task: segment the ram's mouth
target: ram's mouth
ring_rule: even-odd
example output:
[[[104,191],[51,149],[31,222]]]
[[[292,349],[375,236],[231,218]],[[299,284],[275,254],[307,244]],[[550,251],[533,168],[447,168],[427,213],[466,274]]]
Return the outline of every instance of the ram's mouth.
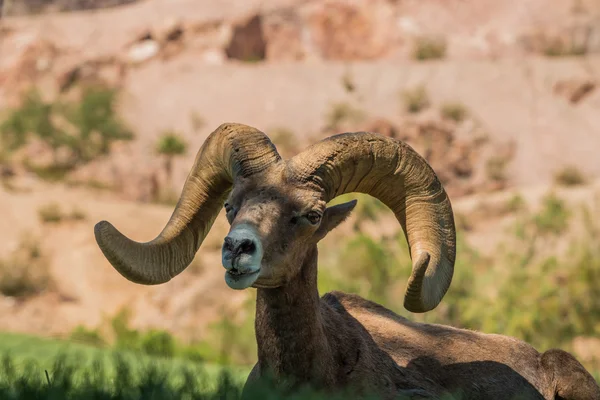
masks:
[[[247,288],[251,286],[255,282],[259,275],[260,269],[252,271],[242,272],[236,269],[230,269],[225,274],[225,280],[228,286],[233,289],[239,290]]]
[[[261,271],[259,270],[246,272],[242,272],[236,269],[230,269],[232,270],[228,270],[227,273],[235,277],[247,276],[259,273]]]

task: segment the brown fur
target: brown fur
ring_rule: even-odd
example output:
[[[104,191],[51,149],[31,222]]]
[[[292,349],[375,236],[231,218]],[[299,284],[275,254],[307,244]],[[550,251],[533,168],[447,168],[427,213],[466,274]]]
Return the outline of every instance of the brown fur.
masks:
[[[263,259],[264,272],[254,285],[257,289],[256,320],[256,337],[258,345],[258,362],[247,380],[250,384],[265,374],[273,374],[278,379],[293,378],[296,384],[309,384],[322,388],[341,388],[354,387],[356,392],[375,392],[388,400],[405,393],[416,398],[440,398],[447,393],[459,393],[461,399],[543,399],[600,400],[600,389],[591,376],[569,353],[554,349],[542,354],[524,342],[506,336],[486,334],[443,326],[412,322],[379,305],[354,295],[334,292],[319,297],[317,286],[317,242],[346,218],[355,204],[350,203],[328,208],[317,196],[308,191],[288,184],[283,174],[277,178],[272,175],[266,185],[264,179],[236,183],[227,203],[234,211],[228,216],[233,230],[239,223],[252,224],[260,235],[265,251]],[[318,226],[298,222],[290,224],[291,217],[304,215],[311,210],[317,210],[324,215]]]

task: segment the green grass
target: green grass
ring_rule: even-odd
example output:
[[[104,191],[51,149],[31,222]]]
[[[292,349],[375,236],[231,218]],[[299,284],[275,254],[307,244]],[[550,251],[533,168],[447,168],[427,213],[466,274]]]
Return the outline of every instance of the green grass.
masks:
[[[214,399],[231,400],[240,398],[248,370],[240,368],[231,368],[145,356],[124,352],[114,353],[89,346],[16,334],[0,333],[0,399],[38,399],[42,400],[99,399],[113,400],[162,399]],[[337,400],[349,398],[347,393],[332,394],[320,393],[307,387],[295,387],[291,389],[276,389],[267,378],[250,388],[247,399],[267,400],[284,399]],[[373,400],[377,397],[359,397]],[[352,398],[358,398],[354,392]]]
[[[167,358],[150,356],[140,352],[123,350],[115,351],[111,349],[95,347],[90,345],[55,339],[38,337],[29,335],[0,332],[0,354],[10,354],[14,362],[18,365],[24,365],[28,362],[32,361],[38,364],[41,369],[52,369],[54,363],[59,356],[63,355],[67,357],[75,356],[90,363],[94,360],[100,360],[110,371],[113,366],[112,361],[117,355],[132,365],[133,370],[137,370],[148,364],[154,364],[170,370],[184,368],[203,368],[209,377],[214,379],[224,371],[229,371],[237,378],[245,378],[250,371],[250,367],[223,367],[215,364],[199,363],[179,358]]]
[[[113,352],[84,345],[17,334],[0,333],[0,399],[70,400],[75,399],[129,400],[146,399],[232,400],[240,398],[249,368],[224,367],[142,355],[129,352]],[[278,388],[268,378],[250,386],[246,400],[302,399],[313,400],[341,400],[349,397],[344,393],[334,394],[320,393],[304,386],[297,386],[292,389]],[[376,400],[376,397],[359,397],[366,398]]]

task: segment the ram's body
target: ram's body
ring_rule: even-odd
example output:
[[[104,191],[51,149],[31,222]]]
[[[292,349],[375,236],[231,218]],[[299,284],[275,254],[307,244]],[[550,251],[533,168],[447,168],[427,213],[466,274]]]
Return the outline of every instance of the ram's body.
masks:
[[[355,393],[376,393],[388,400],[403,394],[411,398],[449,399],[448,393],[460,393],[460,399],[530,399],[600,400],[600,389],[589,373],[569,354],[560,350],[551,350],[540,354],[527,344],[505,336],[489,335],[447,327],[413,323],[376,304],[352,295],[333,293],[320,297],[317,288],[317,243],[349,215],[357,202],[327,207],[327,203],[341,194],[352,192],[367,193],[379,199],[391,209],[405,232],[413,261],[412,273],[408,282],[404,305],[411,312],[424,312],[435,308],[447,291],[453,275],[456,239],[452,209],[446,193],[430,166],[406,144],[380,135],[362,132],[338,135],[321,141],[288,161],[282,160],[271,141],[261,132],[245,125],[224,124],[211,134],[199,152],[170,221],[157,238],[147,243],[132,242],[104,220],[95,226],[97,242],[109,261],[126,279],[143,284],[162,284],[183,271],[191,262],[224,203],[231,228],[223,243],[222,256],[226,283],[233,289],[257,288],[256,329],[258,361],[248,381],[270,374],[282,383],[307,384],[330,389],[352,388]]]

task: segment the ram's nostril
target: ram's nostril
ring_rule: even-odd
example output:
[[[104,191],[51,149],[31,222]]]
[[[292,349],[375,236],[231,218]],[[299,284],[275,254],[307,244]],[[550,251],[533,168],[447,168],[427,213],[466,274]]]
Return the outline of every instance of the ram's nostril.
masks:
[[[245,239],[243,240],[242,240],[239,246],[239,252],[241,253],[250,254],[254,252],[256,248],[255,242],[249,239]]]
[[[234,240],[233,240],[229,237],[225,237],[224,240],[223,247],[224,249],[229,251],[233,251],[234,247]]]

